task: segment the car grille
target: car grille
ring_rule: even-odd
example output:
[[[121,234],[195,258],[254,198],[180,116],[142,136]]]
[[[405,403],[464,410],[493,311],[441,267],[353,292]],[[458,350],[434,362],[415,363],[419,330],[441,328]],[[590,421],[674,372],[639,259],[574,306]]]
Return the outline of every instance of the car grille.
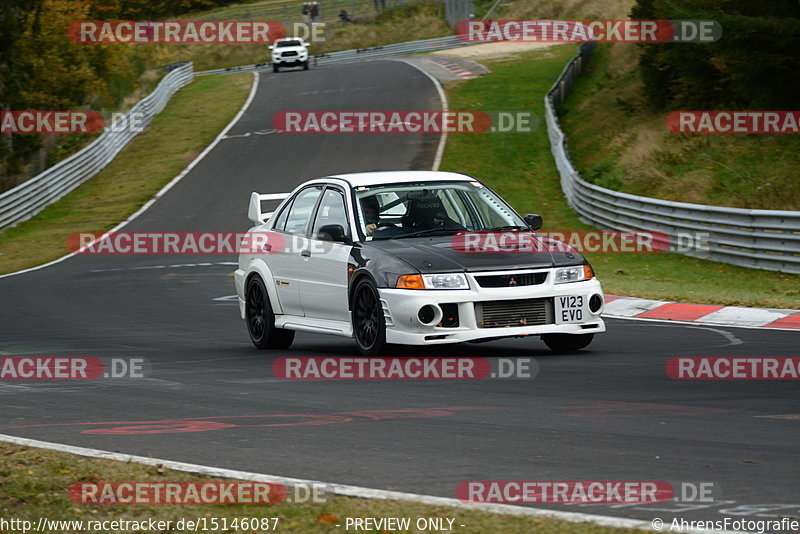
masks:
[[[479,328],[503,328],[552,324],[554,320],[553,304],[552,299],[541,298],[537,299],[510,300],[479,302],[474,304],[477,324]]]
[[[281,54],[282,57],[297,56],[298,54],[298,52],[294,51],[286,51]]]
[[[481,287],[493,288],[500,287],[512,287],[538,285],[544,283],[547,277],[547,272],[539,272],[535,273],[512,274],[498,275],[494,275],[476,276],[475,279]]]

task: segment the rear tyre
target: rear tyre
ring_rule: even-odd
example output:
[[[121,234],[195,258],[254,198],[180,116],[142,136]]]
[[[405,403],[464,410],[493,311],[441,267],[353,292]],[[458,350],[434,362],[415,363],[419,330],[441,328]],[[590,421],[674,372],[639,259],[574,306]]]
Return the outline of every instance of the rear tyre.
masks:
[[[372,281],[366,278],[357,283],[353,293],[352,308],[352,320],[354,337],[358,348],[362,355],[368,357],[378,356],[387,349],[385,320],[377,289]]]
[[[255,276],[247,283],[246,290],[245,315],[248,331],[253,344],[260,349],[287,349],[292,343],[295,335],[295,331],[276,328],[274,322],[274,315],[265,286],[260,277]]]
[[[304,61],[306,62],[303,62],[303,70],[307,70],[309,69],[309,65],[308,61]]]
[[[273,64],[272,68],[274,73],[278,73],[279,71],[279,66],[277,64]]]
[[[553,351],[559,353],[569,353],[578,351],[588,346],[592,340],[595,334],[545,334],[541,336],[545,344]]]

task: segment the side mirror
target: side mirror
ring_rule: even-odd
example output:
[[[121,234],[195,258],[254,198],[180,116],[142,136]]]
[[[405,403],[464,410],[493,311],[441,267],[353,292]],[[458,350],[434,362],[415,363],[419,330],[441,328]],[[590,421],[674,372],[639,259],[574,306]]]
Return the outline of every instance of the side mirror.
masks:
[[[348,244],[350,241],[346,234],[342,225],[336,224],[329,225],[325,225],[320,228],[317,234],[318,239],[325,241],[330,241]]]
[[[274,46],[273,45],[269,45],[268,48],[270,50],[274,49]]]
[[[524,218],[525,223],[534,231],[540,229],[543,225],[543,220],[540,214],[527,214]]]

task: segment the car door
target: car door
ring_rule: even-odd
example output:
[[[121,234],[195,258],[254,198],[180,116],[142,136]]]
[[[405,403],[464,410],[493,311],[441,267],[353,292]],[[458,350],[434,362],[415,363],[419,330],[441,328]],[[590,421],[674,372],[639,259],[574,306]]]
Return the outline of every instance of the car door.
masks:
[[[308,247],[307,234],[315,208],[323,189],[323,184],[306,187],[298,192],[288,206],[285,216],[283,211],[279,215],[272,230],[281,234],[283,241],[283,247],[278,251],[272,251],[265,255],[267,263],[272,271],[280,304],[284,314],[299,316],[303,316],[303,310],[300,293],[304,272],[305,259],[302,254]]]
[[[303,273],[301,285],[301,300],[305,316],[328,320],[349,321],[348,302],[348,262],[350,255],[353,231],[350,225],[344,190],[329,185],[323,193],[317,209],[308,244],[308,252],[303,258]],[[334,226],[340,226],[343,234],[331,231]]]

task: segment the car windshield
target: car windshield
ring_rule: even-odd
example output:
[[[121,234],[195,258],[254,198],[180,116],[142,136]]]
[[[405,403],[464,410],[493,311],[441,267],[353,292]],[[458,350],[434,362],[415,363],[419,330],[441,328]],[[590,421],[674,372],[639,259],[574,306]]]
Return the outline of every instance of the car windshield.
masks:
[[[297,40],[290,40],[288,41],[278,41],[277,43],[277,47],[291,47],[302,46],[302,45],[301,41]]]
[[[367,187],[363,186],[354,188],[361,231],[367,240],[389,239],[441,233],[454,233],[461,230],[482,231],[503,228],[527,228],[526,224],[506,203],[490,190],[477,181],[438,181],[382,185]]]

